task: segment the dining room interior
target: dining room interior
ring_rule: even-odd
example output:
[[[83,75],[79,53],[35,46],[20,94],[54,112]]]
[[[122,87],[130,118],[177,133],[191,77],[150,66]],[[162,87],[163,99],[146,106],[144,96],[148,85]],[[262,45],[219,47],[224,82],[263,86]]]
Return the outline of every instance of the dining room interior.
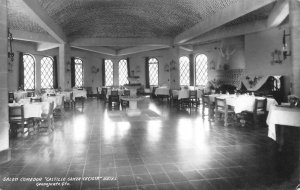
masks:
[[[300,0],[130,0],[0,0],[0,174],[0,190],[39,189],[167,190],[284,189],[300,189]]]

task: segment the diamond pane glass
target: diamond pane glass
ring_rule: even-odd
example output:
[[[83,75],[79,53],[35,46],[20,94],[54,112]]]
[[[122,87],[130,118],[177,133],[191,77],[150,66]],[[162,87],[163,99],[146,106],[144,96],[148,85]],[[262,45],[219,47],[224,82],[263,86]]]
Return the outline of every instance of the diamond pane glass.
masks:
[[[128,80],[127,78],[128,76],[127,63],[128,65],[127,60],[123,59],[119,61],[119,85],[120,85],[128,84]]]
[[[203,54],[201,54],[196,57],[196,85],[206,85],[208,81],[208,69],[207,56]]]
[[[180,85],[188,85],[189,87],[190,83],[190,62],[188,57],[184,56],[182,57],[180,57],[179,61],[180,77]]]
[[[33,57],[31,55],[25,54],[24,56],[23,54],[24,71],[24,89],[35,89],[35,61]]]
[[[105,86],[112,86],[113,84],[113,62],[110,60],[105,60]]]
[[[150,85],[158,85],[158,60],[155,58],[150,58],[149,61],[149,81]]]
[[[83,63],[81,59],[77,58],[75,60],[75,86],[78,87],[82,87],[83,85]]]
[[[53,88],[53,83],[54,77],[53,79],[54,74],[53,67],[53,59],[50,57],[43,57],[41,61],[41,87],[44,88]]]

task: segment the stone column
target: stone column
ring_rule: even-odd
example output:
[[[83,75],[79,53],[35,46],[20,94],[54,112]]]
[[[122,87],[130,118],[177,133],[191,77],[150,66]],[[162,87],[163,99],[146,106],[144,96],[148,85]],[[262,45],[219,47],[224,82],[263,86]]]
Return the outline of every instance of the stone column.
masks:
[[[71,63],[70,48],[68,44],[63,44],[59,45],[59,50],[58,69],[58,84],[62,89],[63,90],[67,89],[71,89]]]
[[[178,46],[174,46],[170,48],[170,81],[170,88],[173,89],[178,89],[180,87],[179,70],[179,48]]]
[[[8,109],[8,62],[7,39],[8,39],[7,32],[7,0],[0,0],[0,82],[0,136],[0,163],[4,163],[5,162],[10,161],[11,157],[10,155],[9,140],[9,132]]]
[[[292,94],[294,94],[298,96],[300,96],[300,46],[300,1],[298,0],[290,0],[289,5],[290,12],[289,16],[290,22],[290,27],[291,39],[290,37],[291,45],[291,58],[293,73],[293,83]]]

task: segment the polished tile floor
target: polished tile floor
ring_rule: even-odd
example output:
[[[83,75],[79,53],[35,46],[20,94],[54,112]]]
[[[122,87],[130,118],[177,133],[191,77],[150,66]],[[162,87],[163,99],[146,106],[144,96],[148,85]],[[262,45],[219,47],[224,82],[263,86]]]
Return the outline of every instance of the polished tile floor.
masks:
[[[9,163],[0,165],[0,190],[39,189],[116,189],[179,190],[188,190],[265,189],[295,189],[299,182],[300,171],[299,150],[299,129],[292,129],[289,135],[294,138],[288,138],[282,151],[278,152],[277,144],[267,137],[267,128],[263,128],[254,130],[237,126],[223,127],[222,123],[210,123],[205,116],[203,120],[200,111],[179,111],[169,107],[166,102],[155,102],[147,98],[139,105],[143,109],[141,116],[128,118],[122,111],[116,110],[107,111],[102,101],[91,99],[87,100],[83,111],[67,111],[64,119],[56,119],[54,134],[46,136],[35,136],[13,139],[10,143],[12,150],[12,159]],[[17,179],[18,182],[7,181]],[[28,180],[42,180],[37,182]]]

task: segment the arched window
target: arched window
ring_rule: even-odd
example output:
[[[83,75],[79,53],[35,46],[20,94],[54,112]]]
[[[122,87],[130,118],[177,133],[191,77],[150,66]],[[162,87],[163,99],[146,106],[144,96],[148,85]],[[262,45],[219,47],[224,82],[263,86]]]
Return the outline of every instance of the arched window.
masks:
[[[31,89],[31,90],[35,89],[35,61],[34,57],[28,54],[24,54],[23,56],[24,72],[24,89],[26,90]]]
[[[81,59],[79,58],[75,58],[74,62],[75,60],[75,87],[82,87],[83,85],[84,76],[83,67],[83,63]]]
[[[149,84],[152,85],[157,86],[158,84],[158,60],[155,58],[150,58],[148,62],[149,64]]]
[[[43,57],[41,61],[41,88],[53,88],[54,73],[53,58],[51,57]]]
[[[207,84],[208,80],[208,67],[207,56],[203,54],[201,54],[196,57],[196,67],[195,65],[196,71],[196,85],[203,85],[203,86]]]
[[[128,71],[127,67],[128,69],[127,64],[128,64],[126,59],[123,59],[119,61],[119,85],[129,84],[128,83],[128,78],[127,80],[128,75]]]
[[[105,60],[105,86],[113,86],[113,62],[110,60]]]
[[[189,87],[190,83],[190,61],[188,57],[187,56],[183,56],[179,58],[179,63],[180,79],[180,85],[188,85]]]

